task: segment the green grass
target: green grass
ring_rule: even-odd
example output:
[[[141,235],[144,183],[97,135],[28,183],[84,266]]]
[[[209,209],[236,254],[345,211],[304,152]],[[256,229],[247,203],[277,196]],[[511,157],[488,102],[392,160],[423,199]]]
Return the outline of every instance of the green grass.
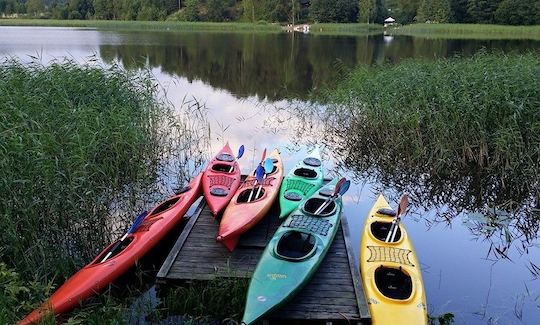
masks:
[[[101,20],[64,20],[42,19],[0,19],[0,26],[35,26],[58,27],[69,27],[92,28],[107,30],[121,30],[144,31],[230,31],[239,32],[243,31],[248,32],[254,31],[259,32],[281,32],[281,25],[268,23],[260,24],[256,24],[236,22],[228,22],[224,23],[216,22],[188,22],[166,21],[123,21]]]
[[[314,34],[325,35],[361,35],[382,33],[383,30],[382,25],[375,24],[355,23],[315,23],[310,26],[310,33]]]
[[[199,168],[204,159],[201,149],[206,145],[207,127],[197,105],[186,105],[179,116],[169,103],[159,97],[157,82],[146,72],[129,72],[115,66],[108,68],[92,63],[81,65],[69,61],[52,63],[46,67],[37,62],[26,64],[11,59],[0,63],[0,170],[0,261],[7,269],[17,273],[17,277],[9,287],[21,291],[14,297],[24,297],[27,288],[40,285],[45,288],[60,284],[82,266],[92,260],[99,251],[130,224],[138,212],[145,210],[170,193],[170,188],[185,181],[192,168]],[[18,305],[13,303],[13,299],[0,300],[0,307],[8,316],[0,315],[11,324],[29,310],[27,303],[36,302],[32,299],[20,298]],[[34,294],[33,298],[40,300],[45,294]]]
[[[540,26],[515,26],[497,25],[475,24],[413,24],[392,28],[388,28],[389,33],[396,35],[406,35],[419,37],[436,38],[463,39],[529,39],[540,40]]]

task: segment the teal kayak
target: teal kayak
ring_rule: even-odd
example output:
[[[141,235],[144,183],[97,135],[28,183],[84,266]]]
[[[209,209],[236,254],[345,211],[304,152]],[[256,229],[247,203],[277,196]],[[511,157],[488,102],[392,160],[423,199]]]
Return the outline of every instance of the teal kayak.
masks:
[[[292,211],[298,207],[302,200],[309,197],[319,189],[323,184],[323,179],[324,179],[320,152],[318,148],[316,148],[306,156],[302,161],[298,162],[295,166],[287,175],[284,179],[280,191],[280,218],[287,217]]]
[[[295,296],[312,277],[327,253],[339,226],[342,202],[340,197],[330,202],[327,207],[316,215],[314,214],[333,193],[337,180],[334,180],[315,193],[301,204],[299,208],[293,211],[276,232],[264,251],[252,276],[247,295],[245,310],[242,322],[246,324],[252,324],[265,315],[279,307]]]

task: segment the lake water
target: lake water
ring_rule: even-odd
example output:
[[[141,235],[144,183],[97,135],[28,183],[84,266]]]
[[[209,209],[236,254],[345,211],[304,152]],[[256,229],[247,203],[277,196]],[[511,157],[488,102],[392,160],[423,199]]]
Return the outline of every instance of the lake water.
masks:
[[[205,105],[211,129],[211,152],[216,152],[227,140],[235,148],[244,143],[249,151],[240,161],[243,172],[249,172],[263,148],[278,147],[281,151],[287,171],[316,143],[325,150],[326,168],[329,174],[353,177],[354,184],[345,197],[345,210],[357,255],[361,229],[367,213],[380,190],[395,203],[400,194],[379,181],[359,175],[337,163],[339,152],[333,153],[332,143],[318,126],[321,122],[305,102],[311,93],[334,83],[348,70],[358,64],[394,64],[409,58],[432,59],[456,55],[467,56],[481,50],[511,52],[540,51],[540,42],[529,40],[448,40],[376,35],[372,36],[324,36],[280,33],[276,34],[187,32],[134,32],[100,31],[88,29],[25,27],[0,27],[0,57],[17,57],[24,61],[39,60],[45,63],[67,57],[80,62],[96,60],[109,64],[119,63],[130,70],[149,66],[172,103],[180,109],[183,101],[195,98]],[[457,324],[540,324],[540,281],[534,267],[540,265],[540,245],[538,239],[538,215],[525,241],[511,222],[502,226],[502,236],[490,236],[480,227],[485,217],[463,207],[463,211],[447,221],[442,216],[452,208],[428,200],[415,203],[404,219],[422,267],[430,314],[437,315],[450,312],[455,314]],[[504,258],[494,250],[502,245],[508,247]],[[505,231],[511,232],[512,236],[504,237]]]

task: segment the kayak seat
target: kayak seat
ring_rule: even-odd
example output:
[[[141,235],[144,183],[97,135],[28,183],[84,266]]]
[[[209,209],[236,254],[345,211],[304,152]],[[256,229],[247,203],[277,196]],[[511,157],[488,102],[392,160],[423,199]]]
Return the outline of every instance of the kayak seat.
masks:
[[[190,186],[185,186],[179,189],[178,188],[174,190],[175,195],[179,195],[188,191],[192,189],[191,188]]]
[[[320,195],[328,197],[332,196],[334,193],[334,191],[330,189],[325,187],[326,188],[321,189],[319,192]]]
[[[156,207],[150,214],[147,218],[161,213],[169,209],[177,203],[179,199],[179,197],[175,197],[173,198],[172,198],[163,202]]]
[[[303,207],[304,211],[313,215],[314,215],[317,210],[324,204],[326,200],[321,198],[311,198],[306,201],[306,202]],[[317,214],[316,215],[317,216],[325,217],[333,214],[336,208],[336,205],[334,201],[331,201],[322,211]]]
[[[239,194],[237,199],[237,203],[247,203],[253,188],[250,188],[243,191]],[[254,192],[251,196],[251,198],[250,202],[252,202],[262,198],[264,196],[265,190],[264,188],[261,189],[259,194],[256,198],[257,193],[259,190],[259,186],[256,186]]]
[[[374,237],[381,241],[385,241],[389,231],[390,231],[391,226],[391,222],[381,222],[377,221],[372,223],[370,229],[371,232]],[[398,226],[396,233],[396,235],[393,242],[397,242],[400,240],[401,236],[401,230]]]
[[[307,168],[299,168],[294,171],[294,175],[307,178],[316,178],[317,176],[317,172],[311,169]]]
[[[309,165],[307,166],[317,167],[321,166],[321,161],[319,159],[312,157],[308,157],[303,160],[304,164]]]
[[[126,249],[133,240],[135,238],[132,236],[128,236],[121,244],[120,246],[116,247],[116,244],[120,241],[118,240],[116,241],[111,244],[96,257],[92,263],[92,265],[99,264],[108,253],[114,249],[114,250],[110,256],[108,257],[106,261],[109,261],[114,257],[119,254]]]
[[[290,260],[300,260],[310,256],[314,253],[316,247],[315,245],[316,241],[313,235],[301,232],[295,231],[290,231],[282,235],[277,244],[275,252],[282,258]]]
[[[231,173],[234,172],[234,166],[232,166],[225,164],[221,164],[217,163],[219,164],[214,164],[211,169],[214,171],[219,172]]]
[[[383,295],[389,298],[399,300],[405,300],[411,297],[412,291],[412,281],[410,276],[404,272],[400,266],[400,269],[381,266],[375,270],[375,282],[378,289]]]
[[[229,193],[230,192],[222,188],[216,187],[215,187],[210,190],[210,194],[212,194],[214,196],[224,197],[228,195]]]
[[[231,155],[226,153],[223,153],[217,156],[216,157],[217,160],[227,162],[232,162],[236,159]]]

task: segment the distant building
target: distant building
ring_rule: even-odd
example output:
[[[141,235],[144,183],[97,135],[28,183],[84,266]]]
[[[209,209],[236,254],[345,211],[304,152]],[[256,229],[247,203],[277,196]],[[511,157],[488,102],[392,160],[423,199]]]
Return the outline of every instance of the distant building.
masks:
[[[397,24],[394,22],[396,22],[394,18],[390,17],[388,17],[388,18],[384,20],[384,27],[386,27],[391,26]]]

